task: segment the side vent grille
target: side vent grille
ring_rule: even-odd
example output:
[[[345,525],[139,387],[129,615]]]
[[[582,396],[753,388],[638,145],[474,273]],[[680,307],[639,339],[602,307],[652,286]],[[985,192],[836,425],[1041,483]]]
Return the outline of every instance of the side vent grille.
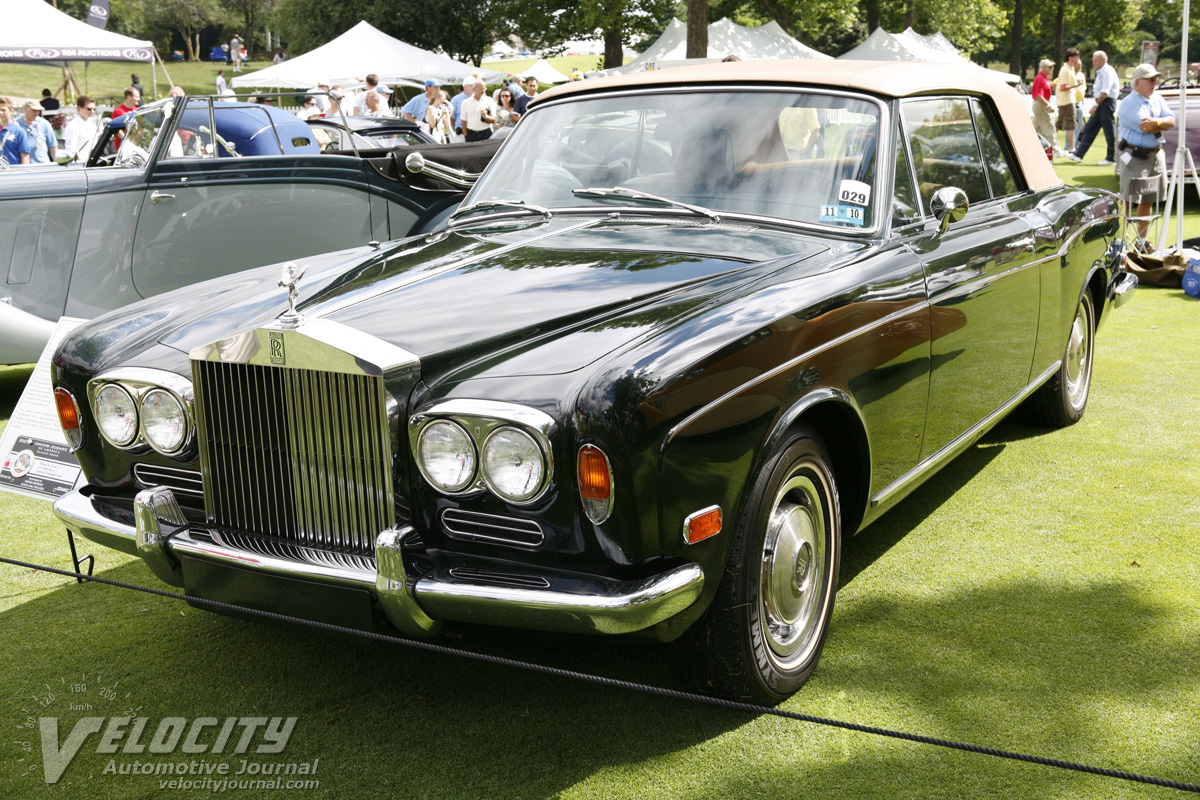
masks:
[[[448,536],[456,539],[531,548],[539,547],[543,542],[545,537],[541,526],[536,522],[531,520],[453,509],[446,509],[441,514],[442,525]]]

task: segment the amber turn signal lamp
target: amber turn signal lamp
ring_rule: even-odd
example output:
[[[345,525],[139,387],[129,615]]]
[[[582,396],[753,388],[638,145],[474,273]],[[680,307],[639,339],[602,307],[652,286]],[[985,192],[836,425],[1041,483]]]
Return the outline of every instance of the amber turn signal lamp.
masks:
[[[722,511],[718,505],[697,512],[686,518],[684,525],[684,538],[686,543],[693,544],[716,535],[721,531],[723,523]]]
[[[59,388],[54,391],[56,408],[60,423],[68,444],[72,451],[78,450],[82,444],[83,432],[81,426],[79,407],[71,393],[65,389]]]
[[[594,445],[587,444],[580,448],[577,460],[577,472],[580,494],[585,511],[591,520],[598,524],[606,520],[611,513],[613,488],[611,466],[604,452]]]

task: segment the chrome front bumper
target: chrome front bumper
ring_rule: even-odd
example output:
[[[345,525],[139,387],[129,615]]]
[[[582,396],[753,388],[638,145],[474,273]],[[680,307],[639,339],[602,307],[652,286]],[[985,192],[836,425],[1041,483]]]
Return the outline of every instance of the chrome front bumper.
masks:
[[[612,582],[588,589],[522,588],[475,582],[439,569],[418,579],[406,575],[400,545],[410,528],[381,531],[376,542],[376,570],[340,565],[315,563],[268,555],[214,542],[192,533],[171,491],[161,487],[142,491],[136,496],[134,516],[101,506],[78,490],[61,497],[53,506],[58,517],[72,531],[105,546],[138,555],[161,580],[175,586],[183,586],[180,558],[193,558],[273,575],[370,590],[391,623],[410,636],[433,636],[444,620],[573,633],[628,633],[648,628],[681,612],[697,600],[704,584],[700,566],[690,563],[639,581]]]

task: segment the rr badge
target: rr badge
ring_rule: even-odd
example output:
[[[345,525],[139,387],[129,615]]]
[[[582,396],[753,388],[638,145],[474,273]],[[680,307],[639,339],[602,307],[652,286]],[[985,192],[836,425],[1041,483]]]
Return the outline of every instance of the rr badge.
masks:
[[[268,337],[271,363],[278,366],[282,366],[286,364],[286,359],[284,337],[281,332],[272,331],[268,331]]]

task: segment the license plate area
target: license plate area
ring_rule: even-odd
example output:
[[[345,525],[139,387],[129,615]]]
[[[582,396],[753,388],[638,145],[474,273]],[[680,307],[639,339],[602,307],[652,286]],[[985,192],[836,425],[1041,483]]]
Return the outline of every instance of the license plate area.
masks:
[[[263,624],[358,641],[365,641],[351,634],[310,627],[297,623],[191,602],[191,598],[197,597],[237,606],[331,624],[361,631],[375,632],[372,596],[367,590],[325,584],[307,580],[285,577],[219,564],[204,560],[184,557],[181,562],[185,591],[193,607]]]

